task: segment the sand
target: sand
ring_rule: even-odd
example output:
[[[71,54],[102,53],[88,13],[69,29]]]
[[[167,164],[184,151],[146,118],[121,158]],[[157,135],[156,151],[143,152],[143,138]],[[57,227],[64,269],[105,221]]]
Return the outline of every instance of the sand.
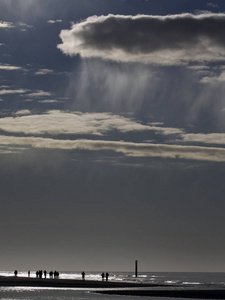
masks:
[[[19,277],[12,276],[8,277],[0,276],[0,286],[19,286],[40,287],[75,288],[96,289],[95,292],[107,294],[126,295],[136,296],[159,297],[189,298],[198,299],[225,299],[225,288],[216,289],[191,286],[183,287],[163,285],[149,284],[140,284],[136,283],[101,281],[85,280],[59,279],[44,278],[40,279],[39,278]]]
[[[75,280],[71,279],[49,278],[43,278],[21,277],[11,276],[7,277],[3,276],[0,276],[0,286],[21,286],[44,287],[56,287],[89,288],[118,288],[141,287],[146,287],[146,285],[144,284],[131,283],[121,282],[100,281],[88,280]]]
[[[138,289],[136,290],[130,290],[100,291],[97,293],[105,294],[124,295],[135,296],[156,297],[170,297],[177,298],[208,299],[225,299],[225,290],[223,289],[189,289],[183,288],[185,289],[166,289],[160,290],[162,289],[152,290],[151,289],[145,290]]]

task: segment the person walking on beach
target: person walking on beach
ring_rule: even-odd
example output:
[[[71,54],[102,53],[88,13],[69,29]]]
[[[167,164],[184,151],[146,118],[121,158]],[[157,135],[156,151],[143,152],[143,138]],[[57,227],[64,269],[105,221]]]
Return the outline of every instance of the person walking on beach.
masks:
[[[30,269],[28,272],[28,277],[30,277]]]
[[[15,277],[16,275],[17,277],[18,272],[16,269],[14,272]]]
[[[83,270],[82,275],[82,279],[85,280],[85,272]]]
[[[47,271],[45,270],[44,270],[44,275],[45,279],[47,275]]]
[[[101,274],[102,278],[102,281],[104,281],[105,274],[103,273]]]
[[[109,273],[106,273],[106,281],[108,281]]]

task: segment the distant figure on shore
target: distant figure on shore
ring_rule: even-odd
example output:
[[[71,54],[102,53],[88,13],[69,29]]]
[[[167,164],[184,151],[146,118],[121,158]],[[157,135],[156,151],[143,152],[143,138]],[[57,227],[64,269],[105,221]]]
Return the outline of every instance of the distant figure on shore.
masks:
[[[54,278],[58,277],[57,278],[59,277],[59,272],[58,271],[54,271]]]
[[[53,271],[50,271],[49,273],[49,277],[52,278],[53,276]]]
[[[82,275],[82,279],[85,280],[85,272],[83,270]]]
[[[41,279],[43,275],[43,271],[41,270],[37,271],[36,272],[36,277]]]
[[[108,281],[109,273],[106,273],[106,281]]]
[[[18,275],[18,271],[16,269],[14,272],[15,277],[16,276]]]
[[[47,271],[45,270],[44,270],[44,275],[45,279],[47,275]]]
[[[102,281],[104,281],[105,274],[103,273],[101,274],[102,278]]]
[[[28,272],[28,277],[30,277],[30,269]]]

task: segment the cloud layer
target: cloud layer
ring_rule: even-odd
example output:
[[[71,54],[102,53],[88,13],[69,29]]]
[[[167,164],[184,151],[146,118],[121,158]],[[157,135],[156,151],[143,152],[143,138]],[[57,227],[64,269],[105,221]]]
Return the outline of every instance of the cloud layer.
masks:
[[[15,70],[21,70],[22,68],[17,66],[7,65],[0,64],[0,70],[6,70],[10,71]]]
[[[71,56],[79,54],[83,58],[94,57],[118,61],[154,63],[163,64],[178,64],[193,61],[198,61],[225,60],[225,54],[224,30],[225,26],[225,14],[212,14],[208,13],[197,15],[190,14],[170,15],[165,16],[141,15],[134,16],[112,15],[95,17],[91,17],[79,23],[73,25],[70,30],[61,30],[60,37],[63,43],[57,46],[63,53]]]
[[[121,153],[125,156],[134,157],[151,157],[205,161],[225,162],[225,149],[221,147],[215,147],[216,144],[225,145],[225,136],[223,133],[205,134],[187,134],[183,129],[158,126],[151,124],[142,124],[135,120],[123,116],[115,115],[108,113],[97,113],[65,112],[56,110],[41,114],[32,115],[30,110],[20,110],[14,113],[12,117],[4,117],[0,118],[0,129],[2,133],[0,136],[0,154],[17,153],[30,148],[36,149],[69,150],[110,151],[117,153]],[[141,134],[145,133],[148,137],[150,131],[156,135],[166,138],[166,143],[141,140],[141,142],[121,140],[113,140],[109,137],[113,131],[120,132],[122,139],[129,133],[137,132]],[[98,136],[98,140],[90,138],[91,135]],[[77,135],[82,135],[89,138],[77,138]],[[211,144],[211,146],[203,146],[200,144]],[[189,144],[194,142],[194,146]]]
[[[10,22],[2,21],[0,21],[0,28],[12,28],[13,26],[14,25]]]
[[[133,120],[118,115],[114,115],[107,113],[87,113],[73,112],[75,113],[56,111],[50,111],[45,114],[29,115],[14,117],[10,117],[0,118],[0,130],[12,133],[35,134],[37,135],[48,134],[54,135],[59,134],[82,134],[101,135],[112,130],[117,130],[121,132],[129,132],[150,130],[156,128],[153,126],[143,125]],[[167,129],[170,131],[178,132],[174,129]]]
[[[63,140],[47,138],[33,137],[22,137],[0,136],[0,153],[13,153],[26,149],[21,147],[41,149],[76,150],[101,151],[111,151],[119,153],[123,153],[123,155],[131,157],[152,157],[176,159],[182,159],[204,161],[225,162],[225,149],[222,148],[191,146],[167,145],[146,143],[137,143],[121,141],[113,141],[91,140],[84,139],[72,140]]]

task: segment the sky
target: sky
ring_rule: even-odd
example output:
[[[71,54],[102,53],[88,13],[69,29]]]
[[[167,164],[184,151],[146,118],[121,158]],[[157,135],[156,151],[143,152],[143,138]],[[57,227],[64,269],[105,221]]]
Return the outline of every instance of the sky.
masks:
[[[220,0],[81,0],[0,0],[0,219],[0,270],[37,270],[42,269],[76,271],[134,271],[134,262],[138,259],[140,272],[148,271],[225,272],[225,241],[224,237],[225,185],[225,44],[224,39],[225,17],[225,2]]]

